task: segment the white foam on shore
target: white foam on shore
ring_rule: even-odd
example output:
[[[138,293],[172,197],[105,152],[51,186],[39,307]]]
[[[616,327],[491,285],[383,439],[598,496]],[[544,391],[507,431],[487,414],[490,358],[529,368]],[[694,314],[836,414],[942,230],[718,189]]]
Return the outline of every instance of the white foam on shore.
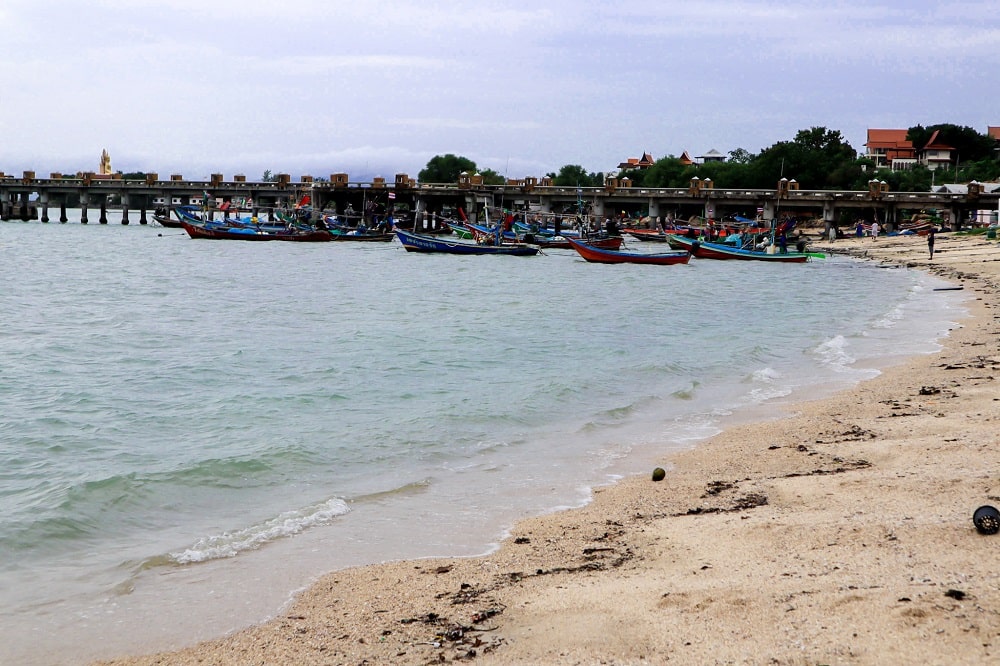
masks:
[[[204,562],[209,560],[233,557],[244,551],[255,550],[270,542],[298,534],[309,528],[327,524],[336,518],[346,514],[351,510],[344,501],[338,498],[334,498],[320,504],[286,512],[266,521],[235,531],[209,536],[199,540],[189,548],[169,554],[169,560],[176,564],[187,564]]]

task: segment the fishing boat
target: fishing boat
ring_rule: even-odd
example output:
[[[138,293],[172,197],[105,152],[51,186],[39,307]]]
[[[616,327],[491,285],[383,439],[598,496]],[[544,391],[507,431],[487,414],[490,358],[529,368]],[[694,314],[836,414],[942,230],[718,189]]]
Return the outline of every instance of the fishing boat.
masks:
[[[170,210],[162,206],[155,209],[152,216],[154,221],[161,226],[169,228],[181,228],[181,223],[179,219],[177,220],[172,219],[170,215]]]
[[[537,244],[541,249],[572,249],[571,240],[580,240],[572,237],[557,236],[549,238],[536,238],[532,240],[526,235],[520,238],[525,242]],[[584,242],[593,247],[610,250],[617,250],[621,248],[624,240],[622,236],[602,236],[598,237],[592,237],[584,239]]]
[[[579,230],[559,227],[558,233],[554,227],[540,227],[536,225],[531,225],[521,221],[513,221],[512,226],[513,230],[520,234],[532,234],[537,237],[547,237],[552,238],[558,236],[580,238],[581,234]]]
[[[496,254],[520,256],[534,256],[540,251],[537,246],[522,244],[476,244],[450,240],[411,232],[403,229],[396,228],[395,233],[400,242],[407,251],[412,252],[459,254],[479,255],[490,254]]]
[[[582,258],[589,262],[598,263],[621,263],[665,265],[688,263],[691,255],[686,251],[672,251],[661,253],[646,253],[628,252],[598,248],[588,243],[569,238],[567,240]]]
[[[334,229],[330,231],[333,241],[372,242],[390,242],[395,238],[395,234],[391,232],[382,232],[371,230],[356,230],[346,231]]]
[[[634,231],[627,231],[628,235],[634,239],[645,242],[654,242],[665,243],[669,241],[668,234],[657,231],[644,231],[640,232]]]
[[[525,244],[536,245],[542,249],[572,249],[568,239],[573,236],[565,236],[537,235],[533,232],[520,233],[513,231],[504,231],[501,238],[501,244]],[[491,244],[495,242],[496,229],[472,223],[466,223],[465,227],[473,239],[478,243]],[[621,247],[623,240],[622,236],[595,236],[585,239],[587,243],[595,247],[606,249],[616,250]]]
[[[694,257],[702,259],[715,259],[754,260],[784,263],[804,263],[810,258],[810,253],[802,252],[771,253],[754,249],[748,249],[729,244],[708,242],[683,236],[669,235],[669,242],[672,247],[690,252]]]
[[[470,240],[473,238],[471,230],[463,223],[459,224],[450,222],[446,222],[447,225],[458,238],[465,240]]]
[[[186,221],[181,221],[182,226],[192,239],[240,240],[249,241],[266,241],[327,242],[332,240],[332,236],[329,231],[315,230],[311,231],[285,230],[272,232],[260,231],[250,227],[217,225],[213,226],[191,224]]]

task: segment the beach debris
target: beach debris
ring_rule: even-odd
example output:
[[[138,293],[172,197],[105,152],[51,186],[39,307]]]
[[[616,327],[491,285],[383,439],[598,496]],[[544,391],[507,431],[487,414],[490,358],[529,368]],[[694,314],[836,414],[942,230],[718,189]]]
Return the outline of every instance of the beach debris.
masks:
[[[957,600],[963,600],[967,594],[960,590],[954,589],[950,589],[945,592],[945,596]]]
[[[724,491],[729,490],[734,488],[736,484],[731,482],[715,480],[717,481],[712,481],[707,484],[705,493],[702,497],[717,495]]]
[[[980,534],[989,535],[998,533],[1000,530],[1000,511],[996,508],[990,505],[983,505],[976,509],[973,515],[973,521],[977,530]]]
[[[935,395],[940,393],[940,389],[936,387],[930,386],[924,386],[920,388],[919,393],[921,395]]]
[[[658,467],[653,470],[652,477],[652,481],[657,482],[662,481],[665,477],[666,473],[664,469],[660,467]]]
[[[733,503],[730,507],[697,507],[689,509],[685,512],[673,515],[677,516],[686,515],[699,515],[721,513],[739,512],[768,504],[768,499],[766,495],[758,493],[749,493],[735,499]]]

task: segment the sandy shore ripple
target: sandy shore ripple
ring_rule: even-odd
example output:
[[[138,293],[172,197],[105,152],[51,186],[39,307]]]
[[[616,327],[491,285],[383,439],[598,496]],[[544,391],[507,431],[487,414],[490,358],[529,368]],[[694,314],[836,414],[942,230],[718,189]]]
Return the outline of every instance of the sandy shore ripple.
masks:
[[[929,261],[925,239],[914,236],[840,241],[815,247],[931,271],[965,290],[971,315],[953,330],[940,353],[915,358],[833,398],[801,405],[789,418],[733,428],[694,449],[664,458],[665,479],[633,478],[596,492],[589,506],[520,522],[496,554],[480,558],[407,561],[334,572],[324,577],[272,622],[175,652],[101,662],[108,664],[422,664],[467,661],[481,664],[1000,664],[1000,535],[984,536],[976,532],[971,517],[980,504],[1000,505],[1000,313],[997,296],[1000,246],[984,238],[939,234],[935,259]]]

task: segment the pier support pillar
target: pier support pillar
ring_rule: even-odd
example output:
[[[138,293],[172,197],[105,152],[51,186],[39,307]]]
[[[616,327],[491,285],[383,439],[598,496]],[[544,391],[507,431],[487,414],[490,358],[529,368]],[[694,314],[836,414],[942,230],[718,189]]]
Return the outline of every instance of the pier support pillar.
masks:
[[[552,202],[551,197],[541,196],[539,199],[539,212],[547,214],[552,212]]]
[[[49,221],[48,208],[49,210],[49,196],[46,194],[41,194],[39,198],[42,208],[42,212],[40,220],[43,223],[48,223]]]
[[[140,217],[139,221],[140,225],[147,225],[147,221],[146,208],[145,204],[140,206]]]
[[[651,198],[648,203],[648,214],[650,218],[654,221],[661,216],[660,205],[659,201]]]
[[[81,224],[88,225],[88,205],[86,201],[81,201]]]
[[[963,210],[961,206],[954,206],[950,209],[951,217],[952,217],[951,226],[953,231],[957,231],[961,230],[964,222],[963,215]]]
[[[897,208],[895,204],[891,203],[887,203],[885,206],[886,229],[887,233],[895,231],[898,229],[897,213]]]
[[[124,204],[122,210],[122,216],[121,225],[129,225],[128,208],[127,204]]]
[[[776,207],[776,203],[773,201],[765,201],[763,205],[763,217],[764,221],[770,221],[775,219]]]
[[[834,201],[825,201],[823,210],[824,232],[824,237],[831,238],[831,232],[833,232],[832,238],[836,239],[837,235],[836,231],[836,213]]]
[[[60,215],[59,222],[65,224],[68,220],[66,209],[67,208],[65,199],[60,200]]]
[[[30,218],[29,214],[28,197],[28,193],[22,193],[19,195],[20,201],[20,219],[23,221],[28,221]]]
[[[107,217],[106,204],[106,200],[102,199],[100,206],[100,210],[99,223],[105,226],[108,222]]]
[[[605,202],[603,197],[596,199],[593,207],[592,214],[598,218],[599,218],[598,222],[603,225],[605,214]]]

